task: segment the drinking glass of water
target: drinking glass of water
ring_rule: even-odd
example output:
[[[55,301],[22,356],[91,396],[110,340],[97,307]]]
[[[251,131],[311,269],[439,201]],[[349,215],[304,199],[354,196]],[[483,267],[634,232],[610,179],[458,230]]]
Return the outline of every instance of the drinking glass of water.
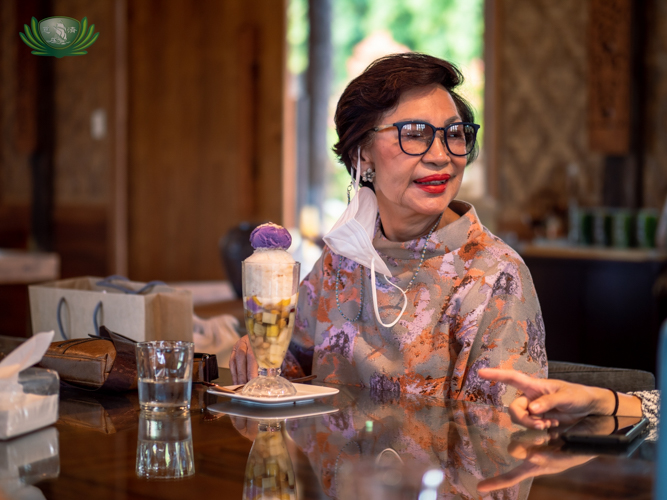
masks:
[[[136,347],[136,353],[138,376],[138,390],[140,406],[143,410],[163,412],[185,411],[190,408],[194,346],[193,342],[177,341],[151,341],[138,343]]]

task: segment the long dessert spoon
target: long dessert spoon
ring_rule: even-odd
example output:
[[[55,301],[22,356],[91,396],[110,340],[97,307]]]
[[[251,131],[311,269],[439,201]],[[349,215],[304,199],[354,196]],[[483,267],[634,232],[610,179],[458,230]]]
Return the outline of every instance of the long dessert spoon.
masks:
[[[243,389],[245,384],[240,385],[232,389],[227,388],[211,382],[202,381],[198,381],[193,383],[195,383],[204,385],[208,387],[212,387],[222,392],[234,394]],[[313,380],[318,377],[316,375],[311,375],[302,377],[289,380],[290,382],[297,383]]]

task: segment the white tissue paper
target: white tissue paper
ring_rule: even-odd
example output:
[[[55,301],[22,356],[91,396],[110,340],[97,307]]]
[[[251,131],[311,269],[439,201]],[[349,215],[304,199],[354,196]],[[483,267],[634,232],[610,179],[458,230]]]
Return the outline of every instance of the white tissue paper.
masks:
[[[51,370],[33,369],[23,373],[19,373],[39,362],[48,348],[54,336],[54,331],[37,334],[23,343],[0,362],[0,439],[4,440],[54,423],[58,417],[58,378],[56,373]]]
[[[218,366],[228,368],[232,349],[240,337],[238,333],[239,322],[236,318],[230,315],[222,315],[208,319],[202,319],[194,314],[193,319],[194,332],[193,337],[196,352],[202,352],[216,355]]]

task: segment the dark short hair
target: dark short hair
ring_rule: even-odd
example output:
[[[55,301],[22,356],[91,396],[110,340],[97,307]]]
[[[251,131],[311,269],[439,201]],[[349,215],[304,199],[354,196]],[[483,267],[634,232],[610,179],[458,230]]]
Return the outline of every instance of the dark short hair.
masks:
[[[334,118],[339,139],[332,149],[352,176],[353,161],[358,146],[365,147],[371,139],[370,129],[378,125],[378,121],[383,114],[395,107],[405,92],[434,84],[440,84],[449,92],[463,121],[474,122],[474,113],[470,104],[454,90],[463,83],[464,77],[456,66],[444,60],[421,53],[399,53],[379,58],[369,65],[363,73],[350,82],[339,99]],[[467,159],[467,163],[474,161],[478,152],[478,144]]]

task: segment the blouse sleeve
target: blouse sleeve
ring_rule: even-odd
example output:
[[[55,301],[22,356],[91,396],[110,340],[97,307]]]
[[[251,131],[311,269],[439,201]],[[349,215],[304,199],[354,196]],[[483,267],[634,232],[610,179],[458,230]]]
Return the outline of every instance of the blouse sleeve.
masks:
[[[449,324],[455,327],[453,335],[461,349],[457,357],[451,384],[451,397],[495,405],[509,405],[518,395],[516,389],[506,384],[481,379],[477,374],[478,370],[485,367],[511,369],[542,378],[547,377],[547,360],[545,346],[545,331],[543,319],[530,273],[520,257],[516,256],[501,263],[494,273],[488,273],[475,281],[459,306],[459,312]]]
[[[658,439],[658,426],[660,415],[660,400],[661,396],[659,390],[654,390],[650,391],[644,391],[630,392],[629,394],[637,397],[641,400],[642,406],[642,413],[649,421],[648,433],[647,440],[654,441]]]

